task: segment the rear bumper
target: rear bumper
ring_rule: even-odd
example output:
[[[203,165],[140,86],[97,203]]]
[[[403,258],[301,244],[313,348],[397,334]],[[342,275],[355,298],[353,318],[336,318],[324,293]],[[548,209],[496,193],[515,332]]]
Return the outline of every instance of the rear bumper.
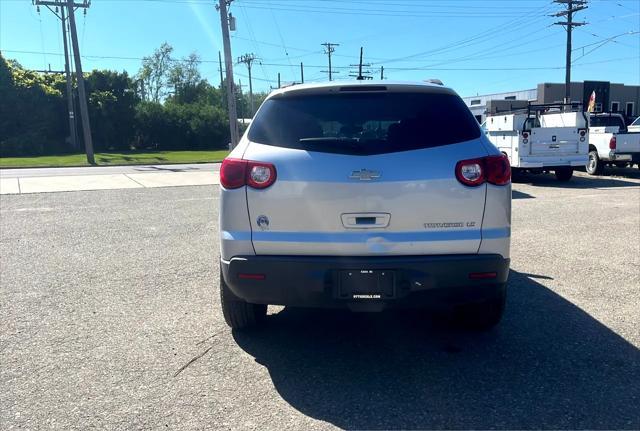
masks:
[[[499,255],[487,254],[481,255],[406,256],[378,257],[273,256],[239,256],[227,261],[221,261],[222,272],[227,285],[236,296],[250,303],[308,307],[345,307],[356,309],[360,306],[372,312],[390,306],[421,306],[444,301],[448,303],[461,303],[481,300],[497,288],[501,288],[507,281],[509,270],[509,260]],[[345,297],[340,287],[342,271],[383,270],[393,272],[393,294],[374,299],[370,298],[355,299],[350,295]],[[495,277],[488,279],[470,279],[470,273],[495,273]]]
[[[631,162],[635,163],[640,162],[640,152],[610,152],[609,157],[609,161],[624,161]]]
[[[585,155],[561,156],[557,156],[545,158],[546,157],[522,157],[519,162],[518,168],[530,169],[539,168],[569,167],[584,167],[588,161],[588,155],[584,154]]]

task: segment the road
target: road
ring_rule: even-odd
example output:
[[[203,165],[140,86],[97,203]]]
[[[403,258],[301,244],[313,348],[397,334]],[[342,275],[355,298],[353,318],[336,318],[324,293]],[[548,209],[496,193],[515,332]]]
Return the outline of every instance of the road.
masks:
[[[160,172],[202,172],[219,171],[220,163],[203,163],[199,164],[182,164],[160,165],[146,165],[112,166],[76,167],[48,168],[30,168],[0,169],[0,178],[23,178],[42,177],[65,176],[88,175],[99,175],[130,174]]]
[[[621,171],[626,178],[590,178],[583,175],[564,185],[549,177],[526,177],[514,185],[512,269],[506,316],[499,327],[488,333],[463,332],[443,322],[407,313],[359,314],[271,308],[266,327],[252,333],[235,333],[226,328],[219,309],[216,242],[218,201],[216,186],[177,187],[0,196],[0,428],[107,429],[296,429],[469,428],[640,429],[640,171]]]

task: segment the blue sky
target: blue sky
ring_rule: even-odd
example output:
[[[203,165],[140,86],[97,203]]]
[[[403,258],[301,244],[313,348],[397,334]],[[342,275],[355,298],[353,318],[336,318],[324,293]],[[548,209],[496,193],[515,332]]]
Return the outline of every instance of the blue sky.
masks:
[[[237,30],[232,33],[232,51],[234,59],[245,53],[255,53],[263,63],[253,65],[254,89],[266,90],[275,85],[279,71],[283,82],[299,80],[300,61],[305,64],[305,81],[326,80],[327,58],[320,43],[339,43],[332,59],[339,77],[348,78],[350,64],[357,63],[360,45],[364,47],[364,57],[377,78],[383,65],[386,78],[397,80],[441,79],[463,96],[531,88],[540,82],[564,82],[565,33],[563,27],[550,25],[558,19],[548,16],[561,8],[549,0],[368,0],[234,0],[230,9],[237,20]],[[203,58],[202,75],[214,83],[219,83],[218,51],[222,49],[219,15],[214,0],[94,0],[86,15],[76,14],[84,69],[105,68],[137,73],[141,58],[166,41],[175,48],[175,57],[180,58],[194,51]],[[574,31],[573,80],[604,80],[640,85],[640,0],[590,0],[588,9],[577,14],[576,19],[590,23]],[[25,67],[62,69],[63,64],[60,22],[44,7],[39,15],[30,0],[0,0],[0,49],[5,57],[18,59]],[[236,79],[248,84],[245,65],[235,65]]]

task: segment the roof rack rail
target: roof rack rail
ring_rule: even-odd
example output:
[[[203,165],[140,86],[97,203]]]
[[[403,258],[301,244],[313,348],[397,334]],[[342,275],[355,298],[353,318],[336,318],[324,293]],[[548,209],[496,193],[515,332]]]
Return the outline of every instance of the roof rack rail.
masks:
[[[561,112],[582,112],[583,103],[579,102],[566,103],[562,102],[554,103],[536,103],[528,102],[526,107],[512,108],[511,107],[501,110],[498,108],[490,115],[495,115],[509,113],[527,113],[528,115],[551,111],[555,108]],[[563,109],[570,106],[570,110]]]

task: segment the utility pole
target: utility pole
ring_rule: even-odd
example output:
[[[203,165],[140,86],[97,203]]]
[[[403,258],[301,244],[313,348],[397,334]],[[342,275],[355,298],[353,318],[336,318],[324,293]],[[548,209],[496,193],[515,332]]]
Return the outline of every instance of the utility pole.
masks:
[[[354,77],[358,80],[373,79],[373,77],[368,75],[372,72],[368,71],[364,71],[363,73],[363,66],[368,67],[372,66],[369,64],[363,64],[363,47],[360,48],[360,53],[359,62],[357,65],[353,64],[349,65],[354,67],[358,67],[357,75],[356,72],[352,72],[349,76]]]
[[[239,141],[239,131],[238,126],[236,100],[234,96],[234,84],[233,69],[229,31],[229,26],[230,22],[229,15],[227,11],[227,7],[233,0],[219,0],[219,4],[216,7],[220,13],[223,40],[225,63],[228,111],[230,126],[231,147],[235,148]]]
[[[573,14],[588,7],[586,0],[554,0],[554,3],[566,5],[566,10],[561,11],[552,15],[554,17],[561,17],[566,16],[567,20],[554,23],[554,25],[561,25],[565,27],[567,33],[566,50],[565,90],[564,104],[571,104],[571,93],[570,89],[571,83],[571,63],[572,41],[572,28],[585,25],[587,24],[584,22],[573,22]]]
[[[240,78],[237,86],[235,86],[235,92],[234,96],[238,101],[243,99],[243,85]],[[244,124],[244,120],[245,116],[243,111],[242,109],[243,103],[239,103],[238,106],[239,113],[239,117],[240,121]]]
[[[278,88],[281,88],[281,76],[279,71],[278,74]]]
[[[52,12],[61,21],[64,51],[65,66],[64,71],[66,82],[67,104],[69,127],[69,132],[71,144],[73,148],[79,148],[77,140],[77,131],[73,92],[72,77],[69,57],[68,36],[67,21],[71,21],[71,16],[67,17],[65,11],[69,2],[66,0],[34,0],[33,3],[37,8],[37,12],[40,13],[40,6],[44,6]],[[74,8],[83,8],[86,14],[86,8],[90,7],[90,2],[84,1],[81,3],[72,3]],[[87,160],[93,159],[92,146],[90,142],[87,152]]]
[[[66,4],[67,8],[73,53],[75,62],[79,100],[86,156],[89,164],[95,165],[95,162],[88,110],[84,79],[77,35],[77,31],[74,12],[76,7],[88,8],[89,4],[86,0],[79,5],[71,0],[67,0]]]
[[[221,55],[221,53],[219,50],[218,54],[219,60],[219,64],[220,82],[220,88],[222,91],[223,85],[224,87],[223,71]]]
[[[332,81],[332,67],[331,56],[334,51],[335,53],[335,47],[340,45],[336,43],[325,42],[325,43],[320,44],[325,47],[325,52],[328,56],[328,64],[329,66],[328,71],[329,81]]]
[[[256,60],[256,56],[250,52],[249,54],[245,54],[238,58],[237,63],[244,63],[247,65],[249,81],[249,87],[250,109],[250,117],[252,118],[254,114],[254,102],[252,88],[252,63]]]
[[[68,44],[64,6],[61,10],[61,17],[64,55],[65,61],[65,70],[67,98],[70,137],[72,148],[76,149],[79,147],[77,142],[74,107],[73,99],[72,82],[69,65],[69,59]]]
[[[301,61],[300,65],[301,81],[302,85],[304,82],[304,73],[303,64]]]
[[[384,66],[381,66],[380,73],[380,80],[384,80]]]

